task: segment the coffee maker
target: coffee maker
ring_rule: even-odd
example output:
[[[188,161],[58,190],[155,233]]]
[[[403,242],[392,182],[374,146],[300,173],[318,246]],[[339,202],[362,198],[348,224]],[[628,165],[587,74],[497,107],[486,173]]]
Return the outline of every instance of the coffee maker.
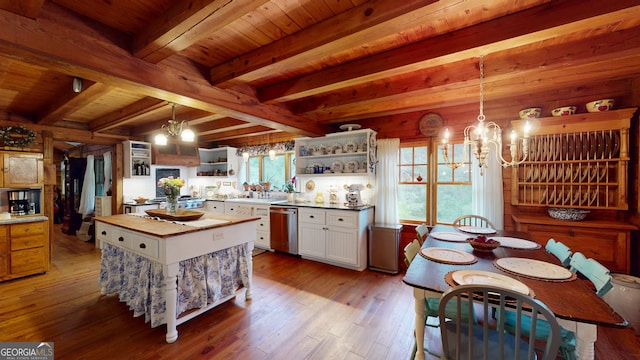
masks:
[[[29,205],[28,190],[14,190],[7,192],[8,196],[9,210],[12,216],[17,216],[26,215],[29,210]]]
[[[12,216],[19,216],[40,213],[40,203],[41,189],[20,189],[18,190],[13,190],[7,191],[9,210]]]

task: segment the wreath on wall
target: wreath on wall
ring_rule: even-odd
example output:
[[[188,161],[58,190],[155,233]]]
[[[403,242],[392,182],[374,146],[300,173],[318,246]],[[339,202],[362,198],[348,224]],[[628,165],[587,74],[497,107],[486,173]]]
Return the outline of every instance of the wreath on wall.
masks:
[[[23,126],[8,126],[0,129],[0,140],[4,146],[11,147],[17,147],[22,148],[27,147],[31,145],[35,142],[36,138],[36,133],[28,129]]]

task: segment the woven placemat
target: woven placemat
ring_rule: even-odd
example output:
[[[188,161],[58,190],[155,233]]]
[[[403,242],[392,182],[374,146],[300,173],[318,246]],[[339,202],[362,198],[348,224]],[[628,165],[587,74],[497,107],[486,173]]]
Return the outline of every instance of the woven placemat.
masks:
[[[449,285],[453,287],[460,285],[461,284],[459,284],[453,280],[452,274],[458,270],[453,270],[455,271],[451,271],[446,274],[445,275],[445,282]],[[526,287],[529,288],[529,295],[530,297],[535,298],[535,291],[528,286]]]
[[[577,276],[574,272],[569,278],[561,279],[552,279],[533,276],[523,274],[506,269],[497,264],[497,259],[493,261],[493,263],[494,267],[509,274],[522,277],[541,281],[552,282],[565,282],[572,281],[577,279]]]
[[[465,262],[461,261],[447,261],[443,259],[436,258],[428,256],[423,253],[423,250],[430,249],[428,248],[424,248],[419,251],[419,253],[422,257],[432,261],[445,264],[460,265],[467,265],[477,263],[478,259],[475,255],[471,254],[468,254],[474,257],[472,258],[474,259]]]

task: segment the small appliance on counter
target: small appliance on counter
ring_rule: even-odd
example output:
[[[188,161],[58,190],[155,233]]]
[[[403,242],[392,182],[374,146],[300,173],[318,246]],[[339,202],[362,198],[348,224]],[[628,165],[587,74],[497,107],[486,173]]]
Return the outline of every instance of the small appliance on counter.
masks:
[[[352,184],[347,187],[347,191],[346,198],[348,207],[359,207],[364,205],[361,196],[361,192],[365,187],[361,184]]]
[[[12,216],[17,216],[30,215],[40,213],[40,203],[41,189],[21,189],[17,190],[13,190],[7,191],[9,211]]]

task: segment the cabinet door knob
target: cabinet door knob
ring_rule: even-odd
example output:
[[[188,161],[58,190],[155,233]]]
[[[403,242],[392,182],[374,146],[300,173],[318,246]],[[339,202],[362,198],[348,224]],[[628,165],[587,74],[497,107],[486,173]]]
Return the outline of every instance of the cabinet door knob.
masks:
[[[314,219],[315,217],[312,215],[309,216],[310,219]]]
[[[337,220],[341,222],[345,220],[343,218],[339,218],[339,219]]]
[[[124,240],[124,239],[122,236],[118,238],[118,241],[123,242]]]
[[[142,243],[138,246],[142,249],[145,249],[146,248],[146,244],[144,243]]]
[[[101,234],[106,236],[106,231],[102,231]]]

